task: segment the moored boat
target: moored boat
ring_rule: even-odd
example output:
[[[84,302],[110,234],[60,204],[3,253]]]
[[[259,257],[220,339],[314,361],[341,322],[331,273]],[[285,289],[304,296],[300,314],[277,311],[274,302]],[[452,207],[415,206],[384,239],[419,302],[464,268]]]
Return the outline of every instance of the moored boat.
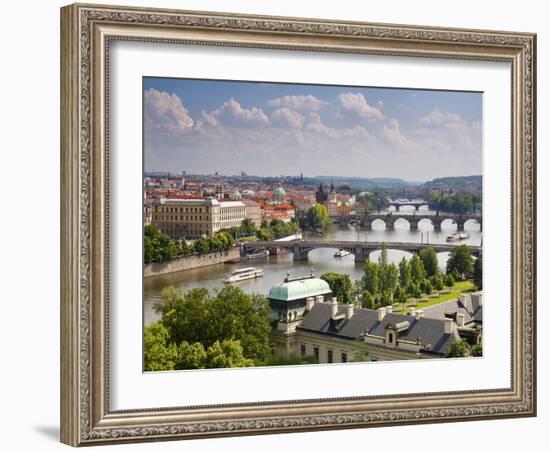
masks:
[[[351,254],[349,251],[343,250],[338,250],[334,255],[334,257],[339,257],[339,258],[347,256]]]

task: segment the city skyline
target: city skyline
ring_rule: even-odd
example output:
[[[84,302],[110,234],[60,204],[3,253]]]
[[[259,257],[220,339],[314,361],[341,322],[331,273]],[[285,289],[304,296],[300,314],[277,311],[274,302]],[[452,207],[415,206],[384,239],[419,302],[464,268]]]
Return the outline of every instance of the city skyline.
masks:
[[[143,86],[144,118],[144,159],[146,172],[189,172],[230,176],[245,173],[265,177],[274,177],[282,175],[313,177],[321,176],[375,178],[399,178],[409,181],[424,181],[447,176],[466,176],[482,174],[482,94],[475,92],[459,92],[382,88],[178,79],[144,78]]]

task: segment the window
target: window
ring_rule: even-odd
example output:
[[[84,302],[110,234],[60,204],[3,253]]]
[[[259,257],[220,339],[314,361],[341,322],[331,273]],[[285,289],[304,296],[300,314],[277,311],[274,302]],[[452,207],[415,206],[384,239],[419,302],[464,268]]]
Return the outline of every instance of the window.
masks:
[[[333,363],[333,352],[332,350],[328,350],[327,353],[327,357],[328,363]]]
[[[342,363],[346,363],[347,361],[347,353],[343,352],[341,354],[341,361]]]
[[[306,356],[306,346],[305,344],[301,344],[301,356],[302,358]]]
[[[318,347],[314,347],[314,354],[315,360],[318,364],[319,360],[319,349]]]
[[[388,333],[388,343],[391,344],[393,343],[393,333]]]

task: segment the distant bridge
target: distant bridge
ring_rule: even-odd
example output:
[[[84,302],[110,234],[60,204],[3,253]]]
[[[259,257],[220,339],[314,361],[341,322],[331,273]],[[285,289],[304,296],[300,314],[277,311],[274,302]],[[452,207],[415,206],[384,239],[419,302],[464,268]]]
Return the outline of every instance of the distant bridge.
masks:
[[[407,200],[399,201],[395,200],[397,201],[390,201],[388,205],[391,206],[395,207],[396,211],[399,211],[400,207],[403,206],[414,206],[416,211],[418,211],[421,206],[429,206],[428,202],[421,200]]]
[[[319,240],[304,240],[303,239],[290,241],[256,241],[246,242],[242,244],[242,251],[246,253],[255,251],[261,249],[284,249],[293,253],[294,260],[307,260],[309,252],[315,249],[322,248],[331,248],[339,250],[345,250],[353,254],[356,262],[361,262],[367,260],[370,254],[374,251],[382,249],[385,243],[387,250],[398,250],[410,253],[418,253],[425,248],[433,248],[436,253],[450,252],[457,245],[449,244],[422,244],[412,243],[390,242],[335,241]],[[481,251],[481,246],[468,246],[472,255],[478,257]]]
[[[352,223],[358,224],[368,230],[372,229],[372,224],[376,221],[380,221],[384,222],[386,229],[393,230],[396,222],[399,220],[404,220],[408,222],[411,230],[417,230],[419,222],[423,220],[429,220],[434,227],[434,231],[441,231],[441,226],[443,222],[450,221],[457,224],[457,231],[463,231],[466,222],[471,221],[479,224],[481,231],[483,219],[481,214],[472,213],[466,214],[454,214],[450,213],[438,214],[402,214],[389,212],[389,213],[361,215],[355,214],[341,216],[337,219],[342,227],[346,227]]]

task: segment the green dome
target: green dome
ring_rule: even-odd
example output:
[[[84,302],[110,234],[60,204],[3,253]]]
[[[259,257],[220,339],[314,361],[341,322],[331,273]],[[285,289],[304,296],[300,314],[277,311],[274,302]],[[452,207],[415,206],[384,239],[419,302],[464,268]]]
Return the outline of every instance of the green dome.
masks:
[[[278,187],[273,191],[273,195],[279,197],[283,197],[286,195],[286,191],[282,187]]]
[[[332,292],[327,282],[321,279],[310,276],[310,277],[297,278],[293,279],[287,277],[283,282],[278,284],[271,288],[267,297],[271,300],[279,300],[288,301],[328,294]]]

